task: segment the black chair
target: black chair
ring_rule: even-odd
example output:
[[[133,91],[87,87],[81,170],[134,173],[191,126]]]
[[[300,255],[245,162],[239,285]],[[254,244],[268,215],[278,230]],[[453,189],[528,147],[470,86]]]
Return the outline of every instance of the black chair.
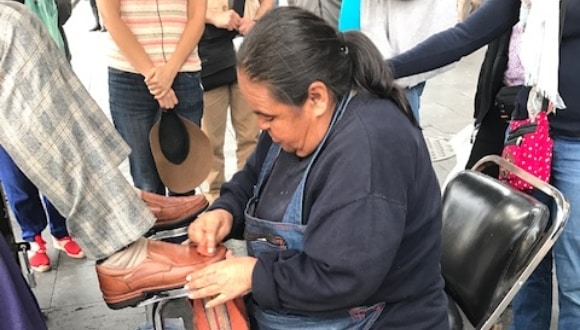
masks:
[[[460,309],[467,320],[477,329],[489,329],[494,325],[526,280],[551,248],[563,229],[569,213],[569,204],[558,190],[508,162],[497,156],[486,156],[475,165],[473,170],[462,171],[448,183],[443,195],[442,260],[442,272],[446,285],[446,290],[449,300],[449,316],[451,329],[464,329]],[[552,198],[555,206],[551,222],[548,208],[534,198],[479,172],[490,164],[495,164],[517,175]]]

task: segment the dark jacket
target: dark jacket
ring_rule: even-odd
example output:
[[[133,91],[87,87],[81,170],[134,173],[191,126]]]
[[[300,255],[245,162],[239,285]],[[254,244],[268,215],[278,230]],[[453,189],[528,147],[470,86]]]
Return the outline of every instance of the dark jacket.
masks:
[[[261,254],[253,272],[252,293],[254,301],[263,309],[281,309],[304,314],[345,311],[353,307],[385,302],[386,306],[373,329],[448,329],[447,306],[440,269],[441,200],[440,190],[421,131],[390,101],[359,94],[352,99],[340,121],[329,136],[326,144],[313,166],[307,180],[303,205],[303,223],[308,225],[303,239],[304,249]],[[272,142],[268,134],[264,133],[261,137],[255,153],[250,156],[244,169],[222,186],[221,197],[212,204],[211,209],[222,208],[233,214],[235,223],[232,235],[240,239],[244,229],[243,210],[249,198],[268,149]]]

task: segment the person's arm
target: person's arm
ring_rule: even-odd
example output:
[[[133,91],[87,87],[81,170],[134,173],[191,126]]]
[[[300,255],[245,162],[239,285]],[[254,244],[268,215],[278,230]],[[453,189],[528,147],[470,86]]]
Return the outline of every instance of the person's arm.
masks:
[[[154,74],[146,78],[146,83],[154,95],[158,98],[163,98],[171,88],[175,77],[183,65],[183,64],[197,46],[205,28],[206,12],[206,0],[188,0],[188,7],[187,11],[188,19],[187,23],[174,51],[170,56],[166,64],[158,67],[154,70]]]
[[[122,19],[121,17],[120,0],[97,0],[98,7],[104,23],[113,40],[127,59],[136,70],[146,78],[154,68],[154,65],[150,58],[136,37]]]
[[[241,20],[239,14],[232,9],[225,11],[215,8],[208,8],[206,15],[205,22],[218,28],[227,29],[228,31],[232,31],[238,28]]]
[[[254,18],[252,19],[256,20],[259,20],[263,15],[274,7],[274,0],[260,0],[260,5],[256,12]]]
[[[413,48],[387,60],[396,78],[401,78],[436,69],[460,60],[464,56],[468,55],[497,38],[510,29],[517,22],[519,14],[520,0],[486,0],[479,9],[472,14],[463,22],[453,27],[432,36]]]

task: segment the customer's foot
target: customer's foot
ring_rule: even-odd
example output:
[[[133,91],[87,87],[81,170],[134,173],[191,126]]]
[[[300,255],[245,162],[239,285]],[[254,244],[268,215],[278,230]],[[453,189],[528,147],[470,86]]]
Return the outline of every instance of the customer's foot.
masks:
[[[195,271],[224,258],[226,251],[225,247],[221,247],[213,257],[201,256],[193,245],[181,245],[157,241],[147,240],[147,249],[146,258],[136,266],[125,269],[117,269],[106,266],[107,262],[96,264],[97,275],[104,300],[111,309],[119,309],[127,307],[134,307],[150,295],[171,289],[184,287],[186,276]],[[131,246],[117,253],[130,253]]]
[[[75,241],[70,236],[66,236],[59,239],[53,237],[53,243],[56,249],[63,251],[70,257],[80,259],[85,257],[85,256],[81,249]]]
[[[165,196],[145,191],[140,191],[141,197],[157,219],[152,229],[152,233],[161,230],[166,230],[184,227],[188,226],[201,213],[206,209],[209,203],[204,195],[178,196]]]
[[[100,24],[96,24],[94,27],[89,30],[89,32],[91,32],[100,31],[103,27],[102,28]]]
[[[51,269],[51,262],[46,252],[46,244],[41,235],[39,234],[34,236],[34,241],[30,243],[30,249],[28,252],[28,258],[30,266],[34,271],[41,272],[45,272]]]

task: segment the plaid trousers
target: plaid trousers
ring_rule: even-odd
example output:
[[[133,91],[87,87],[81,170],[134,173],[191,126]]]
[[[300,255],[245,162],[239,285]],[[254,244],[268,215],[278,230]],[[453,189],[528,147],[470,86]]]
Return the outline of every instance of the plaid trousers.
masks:
[[[103,258],[128,245],[144,234],[153,224],[155,219],[118,167],[131,151],[73,72],[64,55],[59,50],[40,21],[22,5],[13,1],[0,0],[0,143],[27,176],[67,219],[67,229],[83,249],[87,256],[96,259]]]

